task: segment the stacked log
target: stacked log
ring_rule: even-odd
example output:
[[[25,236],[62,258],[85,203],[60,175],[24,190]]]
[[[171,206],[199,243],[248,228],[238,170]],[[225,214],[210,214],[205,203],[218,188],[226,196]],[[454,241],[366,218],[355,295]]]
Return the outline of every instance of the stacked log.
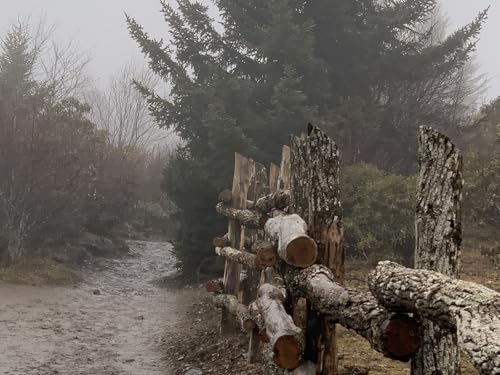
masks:
[[[287,313],[283,305],[285,298],[282,289],[274,285],[268,284],[264,284],[259,288],[257,300],[252,304],[250,309],[254,317],[262,332],[264,331],[268,341],[272,349],[274,361],[280,368],[289,369],[294,369],[299,366],[304,343],[303,342],[300,328],[296,327],[292,319]]]
[[[216,307],[223,308],[230,314],[235,317],[237,322],[239,322],[241,328],[243,332],[251,332],[255,327],[255,323],[249,312],[248,308],[244,305],[239,302],[236,296],[222,294],[215,296],[213,300]]]
[[[267,221],[264,228],[266,233],[270,238],[278,243],[278,254],[286,263],[295,267],[304,268],[308,267],[316,262],[318,252],[316,242],[307,235],[307,224],[301,217],[295,214],[290,215],[282,212],[277,214],[272,218]]]
[[[369,285],[372,292],[383,306],[394,310],[415,313],[438,324],[443,328],[453,331],[457,333],[459,346],[472,360],[475,366],[481,374],[500,374],[500,293],[481,285],[454,279],[433,271],[409,269],[392,262],[381,262],[369,277]]]
[[[228,218],[228,219],[238,221],[240,224],[252,229],[261,229],[264,225],[267,220],[266,216],[254,211],[245,209],[239,209],[233,208],[229,206],[223,202],[219,202],[216,207],[216,211],[220,214]]]
[[[417,321],[405,315],[391,313],[378,304],[376,300],[369,294],[359,292],[349,288],[345,288],[335,282],[332,271],[324,266],[315,265],[305,270],[289,270],[286,277],[288,289],[299,296],[307,299],[313,309],[328,316],[333,322],[337,322],[349,329],[353,330],[368,340],[373,348],[390,358],[407,362],[420,346]]]

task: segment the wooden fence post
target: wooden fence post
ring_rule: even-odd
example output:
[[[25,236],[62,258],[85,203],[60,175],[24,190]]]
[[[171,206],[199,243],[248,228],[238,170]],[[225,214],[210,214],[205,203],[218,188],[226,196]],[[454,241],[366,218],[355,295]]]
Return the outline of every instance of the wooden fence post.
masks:
[[[461,213],[463,180],[462,173],[462,159],[460,154],[449,138],[427,127],[421,127],[419,131],[419,173],[417,195],[415,268],[433,270],[454,278],[458,278],[460,245],[462,240]],[[445,330],[425,319],[422,323],[422,347],[412,360],[412,375],[426,375],[430,374],[451,375],[460,373],[460,354],[457,342],[457,334]]]
[[[233,180],[231,207],[238,209],[246,209],[247,198],[251,177],[254,173],[255,163],[239,154],[235,152],[235,166]],[[225,294],[238,296],[240,283],[240,277],[242,268],[241,264],[235,262],[230,260],[226,260],[224,275],[223,288]],[[237,220],[229,220],[228,231],[228,236],[231,246],[236,249],[244,249],[244,229]],[[222,308],[221,333],[230,332],[233,326],[231,317],[226,308]]]
[[[292,139],[291,160],[291,191],[292,207],[309,225],[309,233],[316,241],[318,245],[318,263],[327,267],[333,272],[336,282],[340,284],[344,282],[345,269],[344,264],[343,233],[341,222],[341,211],[339,195],[339,172],[340,156],[336,144],[324,133],[318,128],[309,123],[306,135]],[[335,327],[325,316],[315,316],[320,332],[315,348],[318,352],[317,363],[317,373],[324,375],[336,375],[338,366]]]

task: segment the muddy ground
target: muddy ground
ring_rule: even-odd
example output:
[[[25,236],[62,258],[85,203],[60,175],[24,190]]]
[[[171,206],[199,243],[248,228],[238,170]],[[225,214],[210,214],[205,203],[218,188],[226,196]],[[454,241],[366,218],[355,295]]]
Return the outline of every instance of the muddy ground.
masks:
[[[173,271],[174,261],[170,245],[165,243],[131,242],[132,255],[119,259],[104,259],[85,267],[82,273],[82,282],[72,287],[48,287],[42,288],[26,286],[0,285],[0,374],[5,375],[183,375],[192,370],[200,370],[204,374],[261,375],[267,372],[259,365],[248,365],[245,356],[249,339],[240,334],[225,336],[219,335],[220,312],[211,305],[211,298],[201,285],[178,288],[163,282]],[[372,350],[364,339],[349,331],[339,329],[339,353],[341,366],[346,368],[359,367],[374,375],[391,374],[400,375],[409,374],[408,365],[388,360]],[[462,258],[464,279],[482,283],[500,291],[500,274],[490,261],[477,250],[465,250]],[[348,262],[348,284],[359,289],[366,288],[366,277],[371,267],[367,264]],[[465,360],[463,374],[471,375],[476,373]],[[195,371],[190,374],[201,374]]]
[[[130,242],[131,255],[120,259],[102,259],[85,267],[82,273],[82,282],[72,287],[47,287],[41,288],[25,286],[0,285],[0,375],[50,375],[54,374],[83,375],[116,375],[120,374],[147,375],[173,374],[173,370],[165,359],[162,340],[168,339],[165,334],[177,325],[190,296],[181,291],[174,292],[158,287],[155,281],[173,272],[175,262],[170,245],[165,243]]]

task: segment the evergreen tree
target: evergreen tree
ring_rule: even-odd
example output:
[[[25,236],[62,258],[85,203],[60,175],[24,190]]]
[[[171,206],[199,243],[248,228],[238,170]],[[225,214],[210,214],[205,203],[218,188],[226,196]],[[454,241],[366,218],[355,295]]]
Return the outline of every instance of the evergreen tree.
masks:
[[[184,141],[177,156],[167,167],[164,186],[178,207],[178,218],[182,227],[176,246],[184,270],[189,271],[212,252],[210,241],[214,234],[223,234],[224,227],[214,213],[215,198],[218,191],[230,184],[234,151],[239,152],[266,163],[278,160],[281,143],[287,143],[289,134],[300,132],[307,121],[316,121],[329,131],[340,144],[346,161],[365,160],[384,168],[404,172],[410,172],[415,164],[407,152],[414,150],[416,129],[422,123],[444,127],[461,125],[449,123],[448,116],[456,107],[454,82],[473,52],[486,12],[480,14],[475,21],[454,33],[440,43],[432,43],[433,26],[421,28],[430,18],[436,6],[436,0],[254,0],[214,0],[222,21],[223,31],[218,31],[205,6],[192,0],[178,0],[175,8],[162,0],[162,9],[171,37],[168,43],[154,39],[133,18],[127,18],[130,33],[148,59],[152,70],[170,85],[170,94],[166,99],[138,83],[139,88],[148,99],[151,111],[161,126],[174,129]]]

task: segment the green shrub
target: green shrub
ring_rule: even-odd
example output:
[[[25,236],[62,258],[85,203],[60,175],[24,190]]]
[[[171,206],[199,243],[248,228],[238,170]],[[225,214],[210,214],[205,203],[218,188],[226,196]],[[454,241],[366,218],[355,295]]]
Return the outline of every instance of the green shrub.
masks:
[[[464,199],[464,216],[468,222],[481,225],[487,224],[498,227],[500,224],[500,159],[496,157],[488,159],[481,158],[477,153],[468,153],[465,157],[464,180],[465,178]]]
[[[410,264],[414,254],[415,178],[389,174],[371,165],[365,164],[358,164],[344,169],[342,174],[341,183],[343,214],[343,220],[346,238],[346,252],[348,256],[361,257],[372,260],[391,259]]]

